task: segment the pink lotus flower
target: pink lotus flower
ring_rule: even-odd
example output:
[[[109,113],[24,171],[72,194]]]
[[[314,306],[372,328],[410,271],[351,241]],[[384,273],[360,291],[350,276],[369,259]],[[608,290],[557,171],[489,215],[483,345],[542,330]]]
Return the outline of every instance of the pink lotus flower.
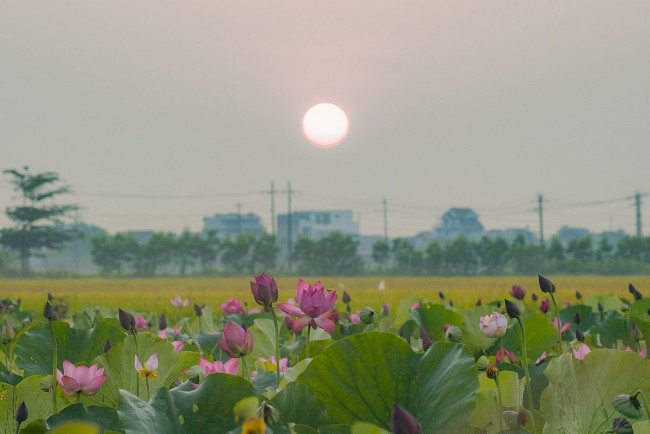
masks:
[[[646,356],[647,358],[647,349],[645,348],[641,348],[638,354],[645,358]],[[631,346],[627,345],[625,351],[628,352],[632,352]]]
[[[242,357],[250,353],[253,348],[253,334],[248,330],[246,330],[238,324],[233,322],[227,322],[224,326],[222,339],[217,342],[220,349],[235,358]]]
[[[255,276],[255,282],[250,282],[251,287],[251,291],[256,302],[260,305],[267,307],[269,307],[278,300],[278,289],[275,279],[263,273],[262,274]]]
[[[511,296],[519,300],[523,300],[525,296],[526,293],[525,289],[518,285],[514,285],[509,292]]]
[[[274,373],[277,369],[277,365],[275,357],[273,355],[268,359],[261,357],[257,360],[264,363],[267,372],[273,371]],[[280,361],[280,372],[285,373],[288,369],[288,359],[283,357]]]
[[[410,309],[415,310],[419,309],[421,305],[420,302],[416,302],[411,305]]]
[[[564,335],[566,331],[570,328],[571,324],[571,322],[566,322],[568,323],[562,324],[562,327],[560,331],[562,336]],[[553,324],[556,329],[558,329],[558,320],[557,315],[553,320]]]
[[[288,303],[283,303],[278,306],[283,312],[298,317],[293,321],[292,328],[295,334],[306,327],[310,326],[314,328],[319,327],[330,333],[334,333],[335,325],[331,318],[334,314],[332,310],[336,301],[337,297],[336,291],[326,291],[318,280],[313,286],[300,279],[297,286],[296,293],[296,300],[299,306],[294,306]]]
[[[262,312],[261,311],[259,308],[253,308],[249,310],[247,314],[250,315],[254,314],[258,314]]]
[[[350,322],[353,324],[360,324],[361,322],[360,314],[360,310],[357,310],[356,312],[350,315]]]
[[[583,360],[587,354],[591,352],[591,351],[588,346],[584,343],[580,343],[580,344],[577,349],[572,347],[572,353],[575,358],[579,360]]]
[[[212,363],[200,356],[200,365],[203,370],[205,376],[207,376],[216,373],[224,373],[232,375],[237,375],[238,367],[238,358],[232,358],[224,363],[218,360]]]
[[[511,364],[515,362],[515,355],[504,348],[502,353],[501,349],[497,350],[496,356],[495,356],[497,363],[501,363],[504,359],[504,357],[505,357],[510,360]]]
[[[536,361],[535,364],[538,365],[539,365],[545,361],[547,357],[547,353],[545,350]]]
[[[89,367],[81,365],[76,367],[67,360],[63,362],[63,373],[57,369],[56,378],[58,383],[63,389],[65,394],[69,396],[74,396],[79,393],[83,393],[90,396],[96,394],[105,382],[106,378],[104,374],[104,368],[97,369],[97,363]]]
[[[185,342],[183,341],[173,341],[172,344],[175,352],[181,352],[185,345]]]
[[[480,322],[479,324],[481,332],[488,337],[495,338],[500,337],[504,335],[507,329],[508,321],[505,316],[497,312],[493,312],[491,315],[487,315],[480,318]]]
[[[148,321],[145,317],[141,316],[137,316],[135,319],[135,324],[136,330],[141,331],[147,329],[149,325]]]
[[[238,315],[245,314],[242,304],[240,300],[233,298],[229,298],[225,303],[221,304],[221,308],[225,316],[233,314]]]
[[[181,300],[181,296],[179,295],[178,295],[173,299],[171,300],[171,304],[176,307],[187,307],[189,304],[189,299],[187,299]]]
[[[157,353],[154,353],[147,361],[144,367],[136,354],[134,364],[136,370],[141,378],[145,378],[148,380],[157,378],[157,374],[158,362]]]
[[[542,302],[541,300],[539,307],[542,313],[547,313],[550,307],[550,302],[547,300],[543,300]]]

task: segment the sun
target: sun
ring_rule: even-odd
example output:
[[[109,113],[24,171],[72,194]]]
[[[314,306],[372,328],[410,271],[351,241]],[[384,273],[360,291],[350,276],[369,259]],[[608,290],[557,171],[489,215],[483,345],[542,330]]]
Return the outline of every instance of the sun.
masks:
[[[342,143],[347,136],[349,128],[349,122],[346,113],[337,105],[330,103],[320,103],[311,107],[305,114],[302,121],[302,130],[305,137],[312,145],[322,148],[329,148],[334,147]]]

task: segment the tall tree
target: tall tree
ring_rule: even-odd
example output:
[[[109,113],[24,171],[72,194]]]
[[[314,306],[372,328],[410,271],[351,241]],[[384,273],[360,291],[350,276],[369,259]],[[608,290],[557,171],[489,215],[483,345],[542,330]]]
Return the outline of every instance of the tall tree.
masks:
[[[37,254],[40,249],[60,250],[66,242],[74,238],[76,231],[64,228],[61,221],[79,208],[72,204],[60,205],[53,203],[54,199],[71,191],[70,186],[62,185],[59,175],[53,172],[47,172],[32,174],[27,166],[21,170],[12,169],[3,171],[12,177],[11,182],[20,196],[21,205],[6,208],[5,212],[9,219],[14,223],[14,227],[0,230],[0,244],[17,253],[21,264],[21,272],[23,276],[30,275],[29,258]]]

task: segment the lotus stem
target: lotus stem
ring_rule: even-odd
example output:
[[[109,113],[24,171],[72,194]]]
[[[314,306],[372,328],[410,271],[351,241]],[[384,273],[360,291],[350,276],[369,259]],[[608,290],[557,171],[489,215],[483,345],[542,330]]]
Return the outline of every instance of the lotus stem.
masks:
[[[242,371],[244,378],[248,381],[250,381],[250,377],[248,367],[246,360],[244,356],[241,357],[242,365]]]
[[[311,325],[308,325],[307,330],[307,339],[305,348],[306,354],[305,358],[309,358],[309,343],[310,339]]]
[[[56,398],[57,390],[57,385],[56,376],[57,372],[58,358],[56,338],[53,322],[51,320],[49,321],[52,334],[53,352],[53,357],[52,380],[52,405],[54,414],[58,413]]]
[[[132,333],[133,339],[134,339],[135,349],[135,353],[136,357],[140,357],[137,355],[139,354],[138,349],[137,337],[135,333]],[[139,378],[139,374],[136,370],[136,394],[139,398],[139,384],[140,382]]]
[[[531,378],[529,372],[528,366],[527,349],[526,342],[525,329],[523,323],[520,318],[517,318],[522,334],[522,339],[523,361],[525,373],[527,382],[526,387],[528,395],[528,404],[530,409],[533,410],[532,385]]]
[[[561,333],[562,325],[560,317],[559,310],[557,306],[556,300],[553,292],[550,292],[550,294],[554,308],[556,317],[557,317],[557,325],[558,341],[560,348],[560,354],[564,352],[563,350],[562,343],[562,335]]]
[[[503,431],[503,416],[502,395],[500,385],[498,378],[498,373],[494,378],[497,390],[498,409],[499,427],[499,432]]]
[[[278,324],[277,317],[274,310],[271,304],[270,308],[274,323],[275,335],[275,353],[276,365],[277,383],[276,390],[280,384],[280,351],[279,332],[279,328]]]

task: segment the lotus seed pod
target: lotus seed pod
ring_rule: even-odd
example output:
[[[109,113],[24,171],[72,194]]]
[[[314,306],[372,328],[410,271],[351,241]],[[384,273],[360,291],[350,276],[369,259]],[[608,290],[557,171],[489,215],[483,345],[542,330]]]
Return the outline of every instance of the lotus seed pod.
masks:
[[[618,412],[627,417],[634,419],[638,419],[642,417],[643,413],[642,408],[640,403],[636,397],[636,395],[632,396],[626,394],[622,394],[615,397],[612,401],[612,405]]]
[[[367,306],[361,309],[359,314],[361,322],[365,324],[371,324],[373,323],[376,316],[376,315],[375,311],[371,308]]]

